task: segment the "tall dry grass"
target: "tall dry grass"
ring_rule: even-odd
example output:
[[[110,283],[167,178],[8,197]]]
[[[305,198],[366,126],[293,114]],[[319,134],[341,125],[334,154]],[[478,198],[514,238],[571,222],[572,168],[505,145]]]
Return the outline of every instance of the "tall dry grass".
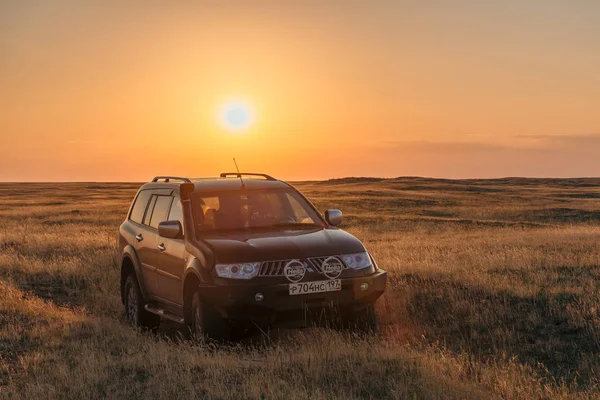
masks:
[[[347,229],[361,239],[390,276],[388,290],[376,307],[382,329],[374,337],[323,329],[271,332],[243,342],[217,345],[180,340],[176,327],[157,335],[138,332],[126,326],[118,293],[118,272],[114,264],[114,238],[137,186],[132,184],[0,184],[0,386],[0,398],[284,398],[586,398],[599,396],[600,346],[600,241],[600,180],[536,180],[452,181],[409,178],[391,180],[350,180],[297,184],[321,209],[337,207],[345,212]]]

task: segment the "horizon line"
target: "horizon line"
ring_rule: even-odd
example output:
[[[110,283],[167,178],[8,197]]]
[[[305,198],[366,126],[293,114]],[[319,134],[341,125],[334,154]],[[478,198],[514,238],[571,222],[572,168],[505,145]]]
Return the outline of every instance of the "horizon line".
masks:
[[[544,177],[534,176],[518,176],[480,177],[457,178],[440,177],[409,175],[390,177],[366,176],[348,176],[336,178],[316,179],[276,179],[284,181],[295,182],[322,182],[346,180],[387,180],[410,179],[441,180],[455,181],[508,180],[520,179],[527,180],[577,180],[600,179],[600,176],[566,176],[558,177],[548,176]],[[127,180],[118,181],[106,180],[92,180],[88,181],[70,180],[48,180],[36,181],[32,180],[16,181],[0,180],[0,184],[17,184],[21,183],[26,184],[67,183],[80,184],[103,183],[107,184],[128,183],[142,184],[150,182],[150,180],[145,181]],[[191,177],[188,179],[208,179],[213,178],[218,179],[218,176],[212,177]]]

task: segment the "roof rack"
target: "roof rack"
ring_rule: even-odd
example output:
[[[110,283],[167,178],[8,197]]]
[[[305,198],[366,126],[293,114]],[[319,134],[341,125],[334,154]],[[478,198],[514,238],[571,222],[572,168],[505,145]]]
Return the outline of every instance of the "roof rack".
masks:
[[[182,182],[190,183],[191,181],[190,179],[185,177],[169,176],[157,176],[153,178],[152,182],[159,182],[159,180],[164,180],[165,183],[167,183],[173,180],[184,181]]]
[[[239,178],[243,176],[259,176],[264,178],[267,180],[271,180],[273,181],[278,180],[273,177],[267,174],[259,173],[232,172],[229,172],[225,173],[221,173],[220,176],[222,178],[230,176],[235,176]]]

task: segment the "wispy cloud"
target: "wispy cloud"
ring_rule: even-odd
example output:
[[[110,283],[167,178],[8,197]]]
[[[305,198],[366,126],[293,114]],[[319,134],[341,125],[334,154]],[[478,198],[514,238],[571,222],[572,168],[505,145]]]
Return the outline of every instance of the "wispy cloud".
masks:
[[[424,140],[420,141],[410,140],[389,141],[381,142],[382,146],[386,147],[390,146],[405,147],[428,150],[439,149],[447,150],[452,149],[462,151],[494,151],[516,149],[522,148],[529,150],[536,148],[541,150],[558,146],[567,146],[571,147],[584,146],[600,146],[600,133],[587,133],[585,134],[557,135],[544,134],[534,135],[527,134],[511,136],[509,140],[501,142],[495,142],[490,138],[486,136],[486,141],[430,141]]]
[[[382,142],[369,148],[369,159],[373,169],[390,170],[390,174],[401,175],[418,175],[442,177],[490,177],[513,176],[552,177],[600,176],[600,134],[576,134],[572,135],[515,135],[512,140],[499,143],[476,141],[446,141],[442,142],[426,141],[394,141]]]
[[[524,141],[537,143],[541,146],[595,146],[600,146],[600,133],[583,133],[585,134],[555,135],[542,134],[536,135],[518,135],[514,137],[517,141]]]

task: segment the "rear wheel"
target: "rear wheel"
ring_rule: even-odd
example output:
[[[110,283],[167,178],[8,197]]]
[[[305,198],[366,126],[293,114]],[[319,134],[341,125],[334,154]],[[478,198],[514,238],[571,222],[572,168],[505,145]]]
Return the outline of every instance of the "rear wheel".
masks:
[[[196,291],[193,296],[192,300],[189,325],[192,335],[199,339],[206,338],[217,340],[226,340],[230,338],[230,328],[228,324],[219,313],[218,311],[209,305],[202,301],[199,291]]]
[[[154,329],[160,324],[160,317],[147,311],[144,306],[145,304],[139,285],[135,276],[132,274],[127,277],[124,291],[125,295],[125,313],[127,322],[132,326],[141,328]]]

